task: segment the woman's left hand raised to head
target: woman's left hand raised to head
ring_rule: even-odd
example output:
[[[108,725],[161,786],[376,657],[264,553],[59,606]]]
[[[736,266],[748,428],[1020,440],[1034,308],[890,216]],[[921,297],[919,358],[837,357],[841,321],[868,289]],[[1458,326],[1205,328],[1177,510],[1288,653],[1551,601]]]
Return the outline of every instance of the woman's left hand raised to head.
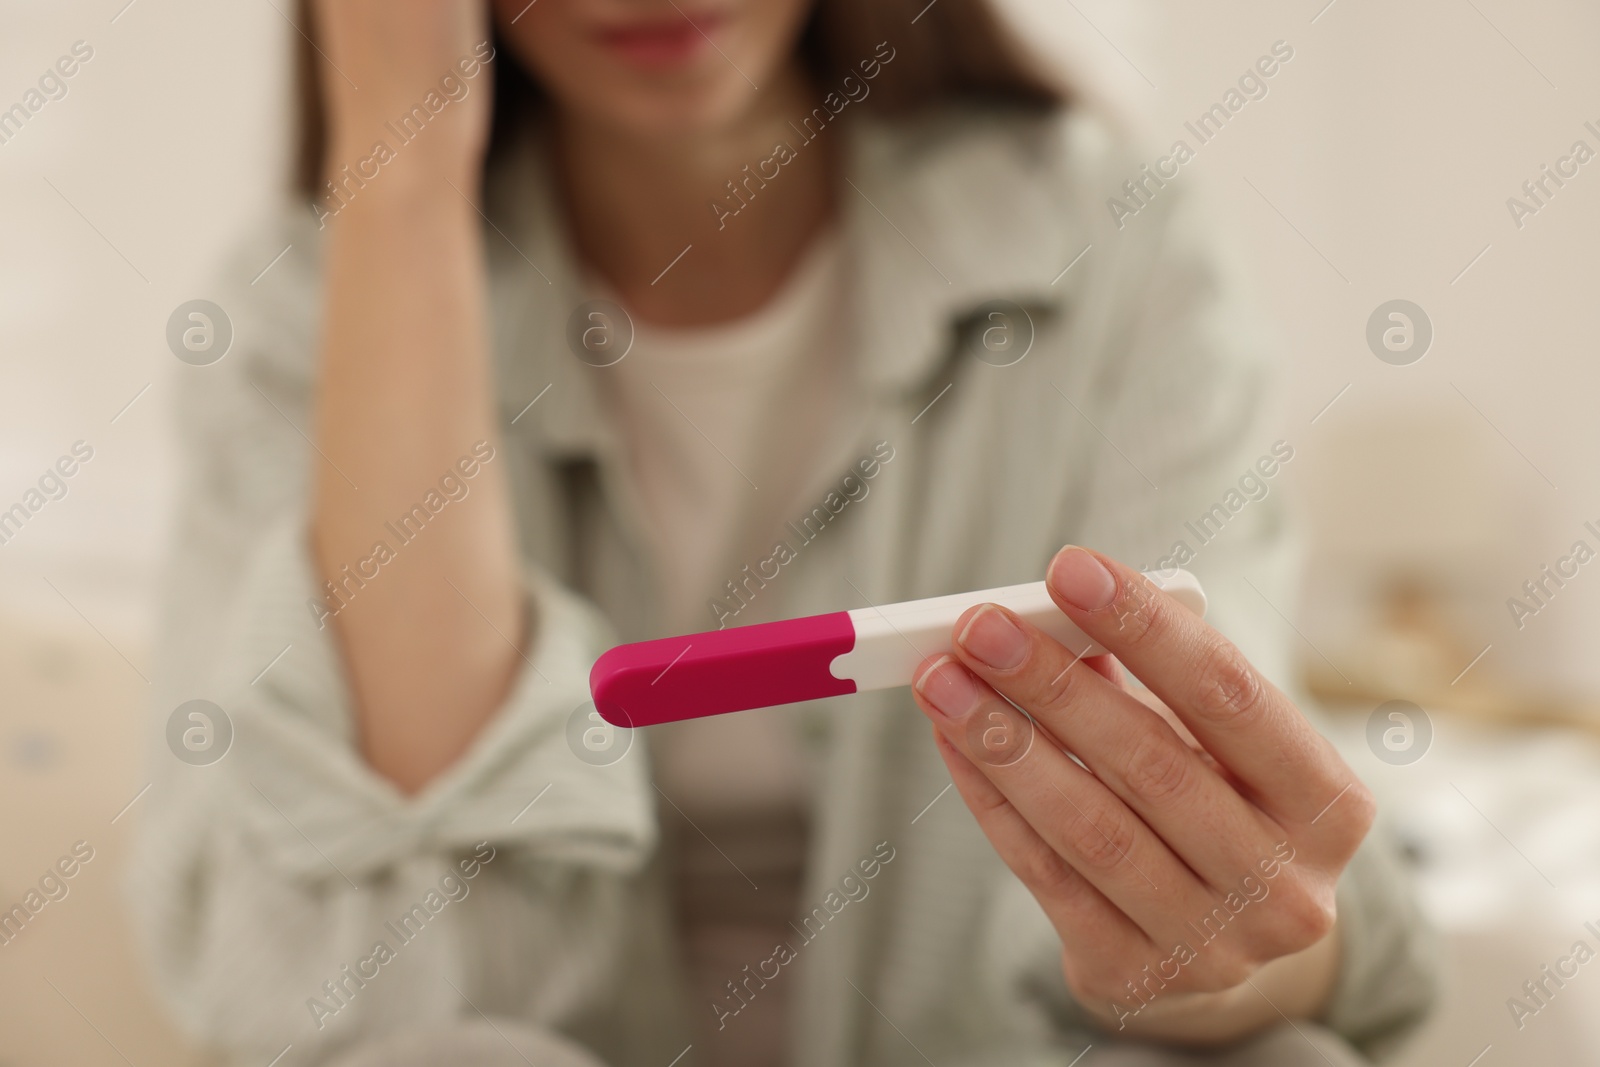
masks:
[[[913,689],[958,790],[1001,857],[1036,898],[1061,938],[1065,979],[1073,994],[1109,1028],[1163,1040],[1209,1044],[1232,1040],[1285,1017],[1314,1017],[1329,997],[1338,969],[1334,886],[1375,817],[1373,796],[1301,712],[1221,635],[1126,566],[1081,548],[1067,547],[1050,564],[1047,583],[1057,606],[1110,655],[1077,661],[1066,648],[1002,607],[981,604],[957,620],[953,654],[928,660],[917,671]],[[1122,685],[1121,667],[1138,677],[1149,694]]]

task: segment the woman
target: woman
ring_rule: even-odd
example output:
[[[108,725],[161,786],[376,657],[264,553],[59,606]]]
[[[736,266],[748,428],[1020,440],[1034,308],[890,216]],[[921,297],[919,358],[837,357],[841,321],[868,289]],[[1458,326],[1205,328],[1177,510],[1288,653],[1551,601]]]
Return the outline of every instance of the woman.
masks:
[[[1276,501],[1239,497],[1294,455],[1262,429],[1263,345],[1180,186],[1165,185],[1119,231],[1102,204],[1139,166],[1137,153],[1027,61],[983,0],[726,0],[683,7],[669,0],[320,0],[309,13],[303,199],[237,272],[289,252],[231,302],[238,352],[191,375],[187,422],[194,465],[171,601],[168,697],[216,700],[237,733],[227,758],[205,767],[162,762],[136,887],[161,979],[187,1025],[238,1063],[411,1062],[1047,1064],[1189,1062],[1188,1046],[1233,1063],[1353,1063],[1409,1027],[1429,997],[1416,923],[1389,851],[1368,840],[1372,798],[1283,692],[1289,564]],[[1047,571],[1058,604],[1117,658],[1084,663],[992,606],[960,620],[956,656],[922,664],[913,689],[653,729],[647,738],[608,734],[585,704],[588,665],[614,642],[1038,579]],[[1215,629],[1175,609],[1128,568],[1167,556],[1197,515],[1212,535],[1179,553],[1208,583]]]

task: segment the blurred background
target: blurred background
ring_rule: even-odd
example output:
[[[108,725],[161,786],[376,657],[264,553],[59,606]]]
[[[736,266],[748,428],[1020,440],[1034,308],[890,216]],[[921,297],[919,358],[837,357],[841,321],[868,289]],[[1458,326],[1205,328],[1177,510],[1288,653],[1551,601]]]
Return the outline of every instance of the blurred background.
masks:
[[[1581,542],[1600,548],[1600,439],[1595,246],[1600,240],[1600,160],[1583,165],[1537,204],[1521,189],[1583,141],[1600,152],[1600,8],[1574,0],[1232,1],[1200,5],[1132,0],[1011,0],[1028,33],[1163,152],[1280,40],[1295,54],[1175,179],[1207,188],[1219,220],[1251,257],[1290,370],[1278,432],[1296,451],[1271,488],[1297,501],[1310,546],[1303,599],[1284,619],[1298,640],[1306,682],[1329,709],[1330,729],[1405,836],[1450,962],[1442,1011],[1405,1057],[1405,1064],[1593,1063],[1600,1055],[1600,969],[1586,969],[1519,1030],[1505,1004],[1600,919],[1600,564],[1557,563]],[[290,5],[282,0],[62,0],[0,3],[0,109],[17,102],[61,56],[93,50],[55,98],[0,144],[0,511],[19,501],[79,441],[94,451],[53,499],[0,546],[0,901],[7,908],[78,840],[94,857],[15,943],[0,948],[0,1066],[199,1063],[162,1018],[141,977],[121,902],[119,865],[138,806],[156,590],[176,459],[167,417],[179,364],[163,336],[174,307],[209,295],[208,274],[239,232],[280,193],[284,174]],[[1411,348],[1369,345],[1369,320],[1392,300],[1410,301]],[[1508,197],[1538,208],[1514,218]]]

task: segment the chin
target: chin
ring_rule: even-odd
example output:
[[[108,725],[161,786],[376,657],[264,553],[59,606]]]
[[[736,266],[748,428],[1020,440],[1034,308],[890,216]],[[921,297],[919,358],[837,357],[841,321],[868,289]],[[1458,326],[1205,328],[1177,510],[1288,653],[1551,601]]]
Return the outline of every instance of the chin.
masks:
[[[664,87],[646,92],[629,92],[587,102],[585,117],[633,138],[644,140],[711,136],[737,125],[754,103],[754,91],[740,79],[734,84],[719,83],[708,85]]]
[[[712,135],[737,126],[756,106],[758,92],[747,78],[764,87],[787,65],[811,0],[687,0],[658,6],[638,0],[547,0],[526,7],[523,0],[495,0],[506,42],[558,106],[574,119],[631,138],[654,139]]]

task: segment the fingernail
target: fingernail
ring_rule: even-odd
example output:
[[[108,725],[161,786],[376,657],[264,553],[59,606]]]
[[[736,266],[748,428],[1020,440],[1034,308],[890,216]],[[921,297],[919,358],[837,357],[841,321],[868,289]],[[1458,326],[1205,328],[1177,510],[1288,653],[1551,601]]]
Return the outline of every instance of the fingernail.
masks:
[[[916,691],[948,718],[960,719],[969,714],[979,701],[979,692],[967,670],[950,656],[944,655],[917,679],[915,685]]]
[[[1105,607],[1112,601],[1116,590],[1116,582],[1113,576],[1095,556],[1081,548],[1069,546],[1057,554],[1050,567],[1048,577],[1051,587],[1064,599],[1081,610],[1090,611]]]
[[[1003,611],[992,605],[983,605],[962,630],[957,642],[979,660],[996,669],[1009,669],[1021,663],[1027,651],[1027,637]]]

